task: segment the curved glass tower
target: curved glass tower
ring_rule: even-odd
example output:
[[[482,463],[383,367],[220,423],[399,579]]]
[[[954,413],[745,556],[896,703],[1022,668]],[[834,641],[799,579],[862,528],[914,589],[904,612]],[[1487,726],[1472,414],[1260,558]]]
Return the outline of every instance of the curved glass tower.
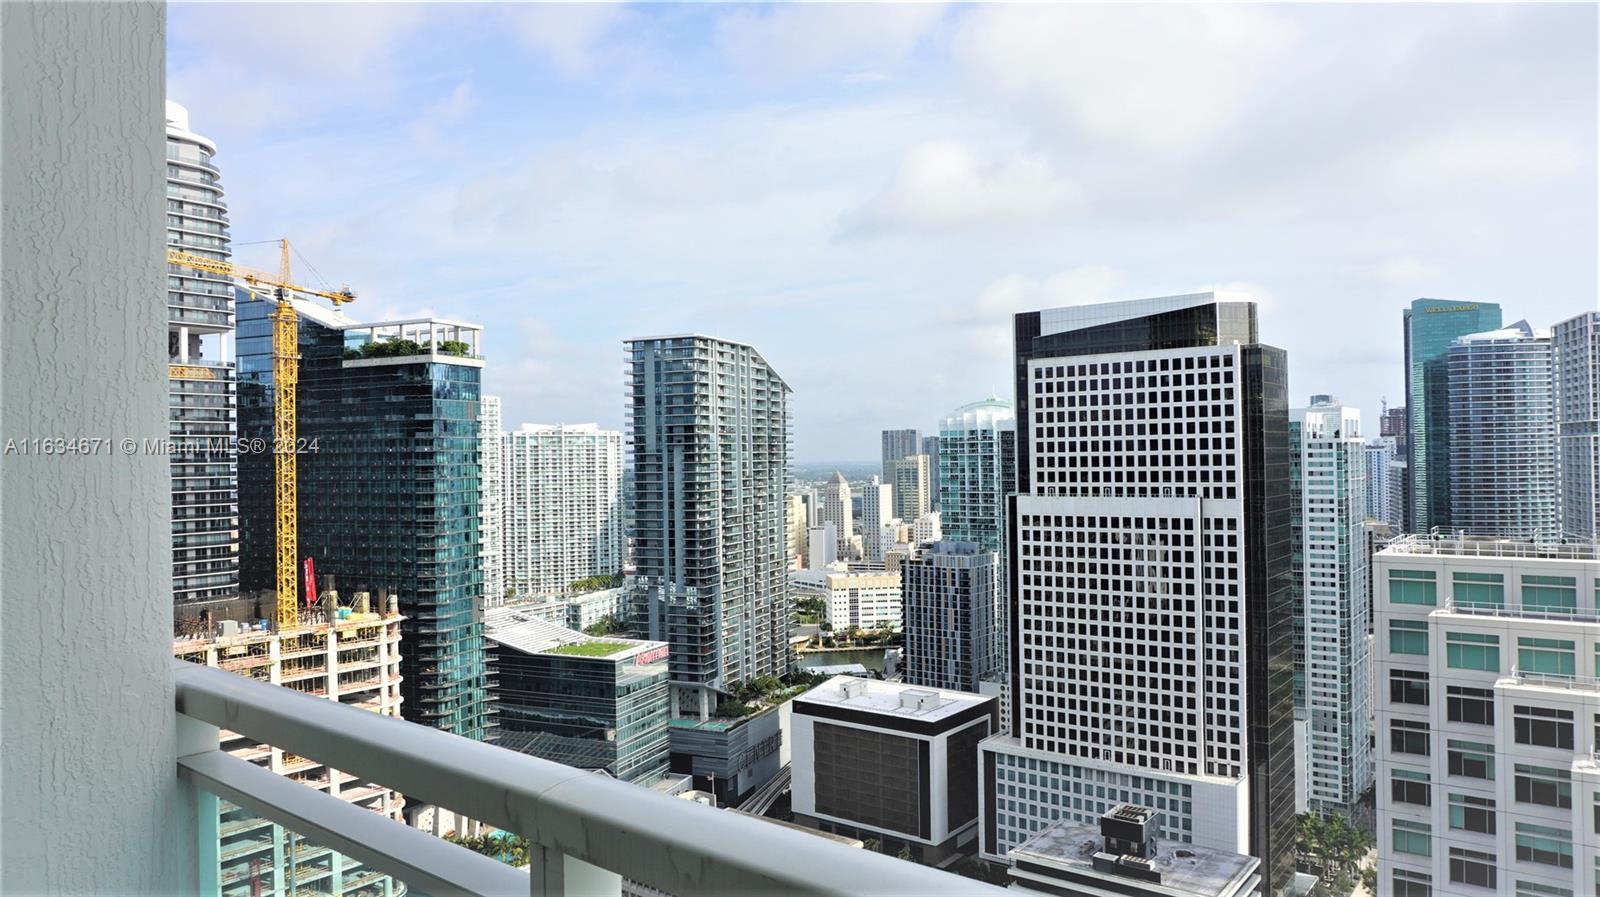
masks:
[[[172,489],[173,596],[176,618],[191,618],[210,605],[237,596],[239,585],[239,552],[236,463],[231,441],[235,433],[235,375],[231,355],[234,315],[231,284],[225,276],[176,265],[168,265],[169,429]],[[169,248],[222,261],[231,256],[226,205],[213,157],[217,148],[212,141],[189,131],[187,109],[167,102],[167,240]]]

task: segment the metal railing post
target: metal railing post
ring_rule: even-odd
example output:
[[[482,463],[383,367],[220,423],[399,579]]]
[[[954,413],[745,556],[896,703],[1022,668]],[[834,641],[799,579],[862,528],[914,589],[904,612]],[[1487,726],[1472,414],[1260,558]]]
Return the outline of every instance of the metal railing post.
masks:
[[[191,784],[187,788],[195,817],[197,892],[202,897],[213,897],[220,894],[220,810],[217,796]],[[219,730],[217,726],[180,714],[176,718],[176,746],[179,757],[193,755],[216,750],[219,742]]]

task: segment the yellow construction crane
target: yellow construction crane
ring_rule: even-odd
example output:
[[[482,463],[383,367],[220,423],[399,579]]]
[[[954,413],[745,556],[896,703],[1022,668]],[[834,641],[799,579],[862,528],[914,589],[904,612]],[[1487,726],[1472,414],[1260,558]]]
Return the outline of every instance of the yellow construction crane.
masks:
[[[337,307],[356,298],[347,287],[335,292],[310,289],[290,283],[289,243],[285,238],[280,243],[280,267],[277,275],[219,260],[171,249],[167,250],[167,263],[234,278],[255,296],[255,288],[271,288],[278,303],[273,313],[274,452],[275,468],[276,623],[280,630],[298,625],[297,567],[298,563],[297,454],[298,319],[291,296],[296,293],[327,299]]]

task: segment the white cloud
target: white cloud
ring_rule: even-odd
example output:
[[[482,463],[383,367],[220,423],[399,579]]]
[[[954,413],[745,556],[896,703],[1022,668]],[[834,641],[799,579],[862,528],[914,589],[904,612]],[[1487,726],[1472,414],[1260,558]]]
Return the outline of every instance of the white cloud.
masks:
[[[589,76],[596,68],[599,46],[628,16],[621,3],[607,2],[570,2],[566,3],[534,3],[514,5],[506,9],[515,36],[522,44],[546,56],[558,72],[570,79]]]
[[[1437,266],[1428,263],[1414,256],[1406,255],[1387,259],[1378,264],[1374,272],[1377,280],[1388,285],[1399,286],[1422,285],[1439,276],[1440,272]]]
[[[1436,130],[1398,146],[1380,149],[1378,159],[1367,156],[1380,172],[1385,188],[1408,192],[1477,184],[1502,188],[1525,188],[1566,179],[1578,172],[1580,164],[1592,169],[1595,161],[1574,143],[1572,129],[1502,120],[1490,125],[1457,128],[1442,134]]]
[[[1102,265],[1089,265],[1066,270],[1041,279],[1020,275],[1011,275],[991,282],[981,293],[974,305],[944,315],[945,320],[970,331],[974,350],[981,354],[991,356],[1006,356],[1012,351],[1012,316],[1019,312],[1111,301],[1122,297],[1115,294],[1126,281],[1121,271]]]
[[[1225,129],[1253,90],[1270,79],[1272,64],[1295,42],[1296,30],[1279,14],[1258,5],[1086,4],[999,4],[979,6],[966,17],[955,42],[956,55],[979,81],[1001,95],[1042,110],[1068,131],[1150,150],[1166,150],[1203,141]]]
[[[880,3],[858,4],[801,3],[772,5],[756,9],[741,8],[718,19],[715,38],[718,47],[733,64],[749,74],[768,79],[800,78],[840,67],[850,67],[845,79],[860,78],[860,69],[896,63],[905,58],[945,15],[942,3]],[[874,80],[888,77],[881,71],[873,70]]]
[[[449,95],[427,107],[411,126],[412,139],[419,149],[431,152],[440,151],[448,141],[442,139],[441,130],[461,123],[476,105],[476,98],[470,82],[463,81],[454,88]]]
[[[968,145],[955,141],[938,141],[917,146],[907,154],[894,178],[882,192],[843,218],[841,235],[866,234],[889,231],[941,231],[972,227],[998,227],[1044,222],[1075,203],[1076,190],[1042,155],[1015,154],[993,163],[983,163]]]

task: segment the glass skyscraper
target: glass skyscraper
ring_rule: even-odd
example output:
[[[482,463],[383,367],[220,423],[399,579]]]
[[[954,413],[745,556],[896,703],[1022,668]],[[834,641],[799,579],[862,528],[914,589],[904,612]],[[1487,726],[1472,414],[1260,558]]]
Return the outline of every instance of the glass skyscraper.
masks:
[[[715,694],[758,677],[783,675],[791,669],[785,503],[790,449],[790,388],[753,346],[701,335],[638,338],[627,342],[629,446],[634,472],[634,553],[637,575],[631,584],[630,624],[642,637],[670,643],[674,715],[685,698],[696,701],[702,719],[716,706]]]
[[[227,348],[234,328],[233,288],[227,276],[168,264],[169,439],[174,443],[171,459],[172,590],[176,620],[191,619],[237,596],[239,587],[239,546],[236,457],[230,442],[235,433],[235,374]],[[188,112],[182,106],[167,102],[166,220],[168,248],[221,261],[231,256],[227,211],[214,159],[215,143],[189,130]]]
[[[1557,394],[1556,405],[1560,454],[1563,530],[1567,538],[1585,541],[1600,540],[1600,312],[1591,311],[1558,323],[1553,329],[1553,346]]]
[[[1016,443],[1015,416],[1011,403],[992,398],[958,407],[941,421],[939,441],[939,477],[937,484],[943,536],[948,540],[974,542],[1004,557],[1005,500],[1014,489]]]
[[[1403,312],[1406,393],[1409,432],[1407,469],[1408,495],[1403,522],[1404,531],[1424,533],[1436,526],[1447,528],[1451,525],[1450,510],[1449,398],[1445,354],[1458,336],[1498,329],[1502,324],[1501,310],[1498,304],[1421,298]]]
[[[300,368],[298,403],[299,558],[311,560],[319,589],[337,588],[343,598],[360,591],[397,596],[402,616],[402,712],[406,719],[481,740],[492,731],[482,614],[479,415],[481,359],[477,354],[478,327],[433,319],[364,325],[319,305],[298,300]],[[239,298],[242,588],[270,592],[274,586],[272,321],[273,300]]]
[[[1558,541],[1561,535],[1557,441],[1554,413],[1554,381],[1550,332],[1536,331],[1524,320],[1507,328],[1459,337],[1446,353],[1450,434],[1451,528],[1468,534],[1538,541]]]

